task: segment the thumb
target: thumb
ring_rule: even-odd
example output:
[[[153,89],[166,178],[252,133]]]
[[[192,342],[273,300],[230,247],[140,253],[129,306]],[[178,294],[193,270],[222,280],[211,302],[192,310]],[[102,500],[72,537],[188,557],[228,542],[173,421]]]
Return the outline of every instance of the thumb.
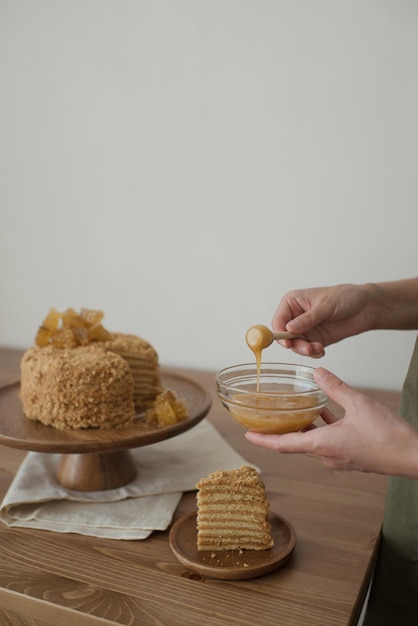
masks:
[[[347,384],[327,369],[321,367],[314,370],[314,379],[328,397],[336,402],[343,407],[347,400],[347,393],[349,393],[351,389]]]
[[[296,317],[290,320],[286,325],[286,330],[287,330],[296,334],[304,334],[316,328],[320,323],[324,321],[323,316],[320,312],[314,309],[310,309],[302,313]]]

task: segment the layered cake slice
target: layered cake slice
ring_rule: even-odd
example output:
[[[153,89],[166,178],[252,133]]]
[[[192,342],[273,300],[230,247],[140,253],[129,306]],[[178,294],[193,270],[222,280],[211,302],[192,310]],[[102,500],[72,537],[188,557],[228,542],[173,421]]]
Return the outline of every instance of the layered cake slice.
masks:
[[[202,479],[197,484],[197,547],[198,551],[213,550],[234,550],[238,549],[261,550],[270,549],[273,545],[273,541],[269,519],[269,504],[266,498],[264,485],[257,471],[253,468],[244,465],[241,468],[227,471],[217,471]]]

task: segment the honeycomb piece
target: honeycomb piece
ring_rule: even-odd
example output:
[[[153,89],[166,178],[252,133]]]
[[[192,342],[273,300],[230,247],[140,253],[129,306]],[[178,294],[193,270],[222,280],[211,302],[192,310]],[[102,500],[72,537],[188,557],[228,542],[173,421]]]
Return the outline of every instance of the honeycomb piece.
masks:
[[[44,327],[45,326],[40,326],[38,330],[35,340],[36,345],[40,347],[46,347],[49,343],[49,342],[51,335],[51,331]]]
[[[36,345],[40,347],[45,347],[49,345],[62,348],[72,348],[80,345],[84,346],[95,341],[106,341],[111,338],[111,334],[102,326],[101,321],[105,315],[102,311],[82,308],[80,314],[70,307],[63,313],[58,312],[55,308],[51,308],[38,331],[35,340]]]
[[[77,346],[77,340],[72,330],[68,328],[63,328],[58,330],[53,334],[51,335],[50,344],[56,347],[63,348],[73,348]]]
[[[52,331],[58,328],[60,321],[61,316],[59,312],[54,308],[51,308],[48,314],[44,320],[43,323],[43,327],[48,330]]]
[[[111,333],[104,328],[101,324],[95,324],[89,328],[87,332],[88,334],[88,341],[107,341],[111,339]]]
[[[152,407],[146,411],[146,422],[149,424],[156,425],[159,427],[164,427],[173,425],[184,420],[188,417],[188,412],[187,407],[184,401],[177,398],[177,396],[173,390],[166,389],[159,394],[157,396]]]
[[[79,326],[79,316],[74,309],[70,308],[69,307],[66,311],[61,314],[62,324],[65,327],[69,328],[73,328]]]
[[[102,311],[86,309],[82,307],[80,316],[81,320],[89,327],[100,323],[104,316],[104,314]]]

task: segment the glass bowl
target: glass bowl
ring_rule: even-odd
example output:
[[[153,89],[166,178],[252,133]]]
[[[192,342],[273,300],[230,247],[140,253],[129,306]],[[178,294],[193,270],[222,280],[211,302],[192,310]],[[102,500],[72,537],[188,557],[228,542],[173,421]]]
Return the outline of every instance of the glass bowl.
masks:
[[[223,369],[216,374],[217,393],[223,405],[234,419],[250,431],[278,434],[302,430],[308,426],[316,419],[329,399],[315,382],[313,376],[314,368],[295,364],[275,363],[263,363],[260,369],[259,388],[257,384],[257,367],[255,363],[231,366]]]

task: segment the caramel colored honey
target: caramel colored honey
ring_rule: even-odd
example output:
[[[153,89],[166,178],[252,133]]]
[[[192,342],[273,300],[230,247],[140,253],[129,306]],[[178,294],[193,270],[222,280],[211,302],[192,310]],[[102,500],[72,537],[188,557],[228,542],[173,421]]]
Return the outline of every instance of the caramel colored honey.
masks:
[[[246,341],[248,346],[254,354],[256,359],[257,373],[257,392],[259,389],[259,384],[263,349],[271,345],[273,341],[273,336],[272,331],[265,326],[261,325],[256,325],[247,330],[246,336]]]
[[[318,398],[299,396],[293,396],[277,393],[268,396],[257,394],[238,394],[231,396],[231,401],[228,405],[228,409],[232,417],[247,429],[257,432],[275,434],[298,431],[310,425],[319,415],[321,409],[316,406]]]

